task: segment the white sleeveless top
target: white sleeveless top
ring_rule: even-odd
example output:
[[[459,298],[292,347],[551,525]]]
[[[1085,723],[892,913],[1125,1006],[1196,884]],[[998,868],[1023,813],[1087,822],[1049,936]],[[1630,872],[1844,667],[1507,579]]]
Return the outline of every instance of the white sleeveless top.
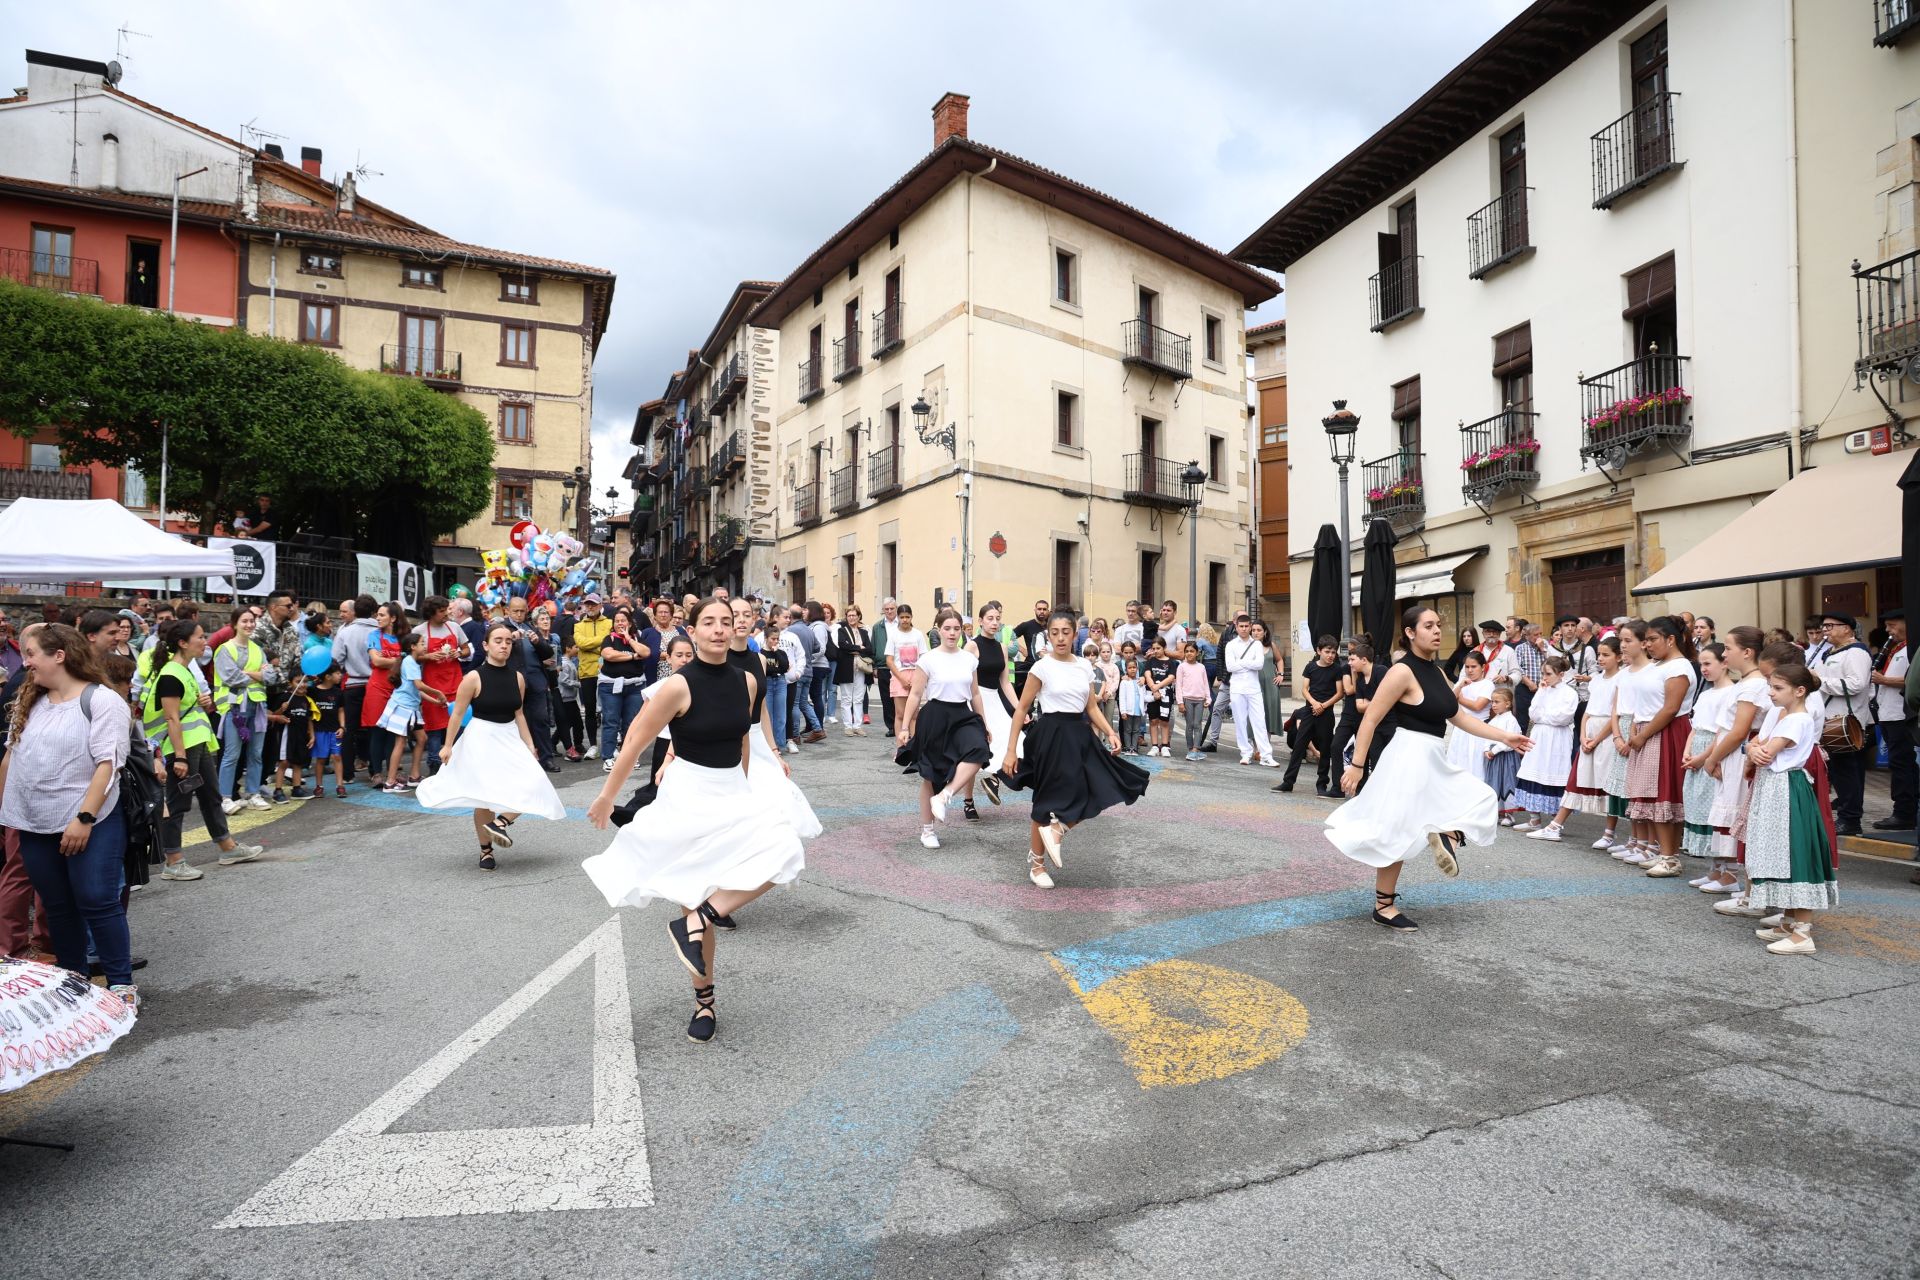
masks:
[[[1081,656],[1062,661],[1048,653],[1033,664],[1030,673],[1041,681],[1041,689],[1037,701],[1039,711],[1046,714],[1084,712],[1090,697],[1093,674],[1091,662]]]
[[[977,657],[963,648],[952,652],[937,647],[923,654],[916,665],[926,675],[925,700],[967,704],[972,701],[978,662]]]

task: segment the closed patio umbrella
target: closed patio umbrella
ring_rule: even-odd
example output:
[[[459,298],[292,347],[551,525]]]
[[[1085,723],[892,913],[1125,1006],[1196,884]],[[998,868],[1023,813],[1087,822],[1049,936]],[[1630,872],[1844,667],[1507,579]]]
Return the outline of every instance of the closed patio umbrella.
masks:
[[[1338,639],[1345,630],[1343,623],[1347,615],[1350,573],[1347,565],[1341,563],[1339,535],[1332,524],[1323,524],[1315,540],[1307,604],[1307,617],[1313,640],[1329,635]]]
[[[1916,625],[1915,612],[1920,609],[1920,449],[1916,449],[1898,481],[1902,494],[1901,564],[1902,604],[1908,616],[1908,649],[1910,656],[1920,652],[1920,625]]]
[[[1376,519],[1369,522],[1364,540],[1363,567],[1359,606],[1362,630],[1369,634],[1376,651],[1383,659],[1392,650],[1397,633],[1394,616],[1396,600],[1396,568],[1394,554],[1397,536],[1386,519]]]

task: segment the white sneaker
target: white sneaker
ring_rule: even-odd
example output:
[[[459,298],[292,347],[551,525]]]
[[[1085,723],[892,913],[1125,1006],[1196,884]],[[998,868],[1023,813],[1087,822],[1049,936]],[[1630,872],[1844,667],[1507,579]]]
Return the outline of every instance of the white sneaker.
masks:
[[[1502,816],[1499,820],[1499,825],[1508,828],[1515,828],[1515,823],[1511,816]]]
[[[204,872],[192,865],[183,858],[179,861],[164,864],[159,874],[160,878],[173,881],[191,881],[203,878]]]
[[[920,842],[923,847],[929,849],[940,849],[940,842],[931,824],[922,826],[920,837]]]
[[[245,803],[248,808],[259,810],[268,810],[272,807],[269,801],[261,794],[255,793],[247,798]]]
[[[588,746],[583,754],[583,758],[587,760],[599,759],[600,755],[596,744]]]
[[[614,766],[614,761],[610,759],[603,762],[603,773],[611,774]]]
[[[787,750],[788,754],[798,754],[800,750],[799,744],[797,740],[790,738],[787,743]]]
[[[244,801],[232,799],[225,799],[220,802],[221,810],[226,816],[232,816],[246,806]]]
[[[1561,828],[1553,823],[1549,825],[1527,832],[1527,838],[1552,842],[1562,842]]]
[[[1270,757],[1260,760],[1260,766],[1264,768],[1274,769],[1282,767],[1279,761]]]
[[[253,861],[262,856],[264,852],[264,847],[256,845],[236,844],[234,848],[221,852],[218,861],[220,866],[230,866]]]

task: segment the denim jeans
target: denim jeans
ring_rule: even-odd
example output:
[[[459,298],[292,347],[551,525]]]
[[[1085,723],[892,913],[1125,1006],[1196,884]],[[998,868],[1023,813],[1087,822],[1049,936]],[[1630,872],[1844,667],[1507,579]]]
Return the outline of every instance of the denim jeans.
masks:
[[[428,730],[426,734],[426,767],[429,775],[437,773],[441,765],[441,752],[444,747],[446,729]],[[320,776],[316,773],[316,779]]]
[[[219,798],[224,801],[232,796],[243,756],[245,760],[244,795],[251,796],[262,791],[263,749],[265,733],[264,703],[240,702],[224,717],[221,727],[221,745],[219,772]],[[251,736],[244,744],[239,738],[239,719],[243,716],[252,716]]]
[[[132,982],[129,932],[121,894],[126,837],[125,816],[118,805],[93,825],[85,849],[69,857],[60,852],[61,833],[19,832],[20,854],[46,913],[48,928],[59,965],[84,977],[88,974],[89,933],[98,951],[109,985],[124,985]]]
[[[821,728],[821,718],[818,712],[815,691],[816,677],[824,675],[825,671],[808,668],[792,683],[789,691],[792,708],[791,713],[796,736],[802,731],[810,733]]]
[[[766,702],[766,711],[772,732],[775,750],[784,750],[789,735],[788,716],[788,683],[782,675],[772,674],[767,677],[768,683]]]
[[[598,683],[600,722],[600,752],[602,757],[610,760],[614,758],[624,734],[642,705],[641,686],[639,679],[627,679],[621,691],[616,693],[614,682],[604,681]]]
[[[816,672],[816,681],[824,690],[824,701],[823,724],[829,724],[838,717],[839,687],[833,681],[832,667]]]
[[[809,727],[814,730],[823,729],[831,720],[832,669],[824,666],[809,669]]]

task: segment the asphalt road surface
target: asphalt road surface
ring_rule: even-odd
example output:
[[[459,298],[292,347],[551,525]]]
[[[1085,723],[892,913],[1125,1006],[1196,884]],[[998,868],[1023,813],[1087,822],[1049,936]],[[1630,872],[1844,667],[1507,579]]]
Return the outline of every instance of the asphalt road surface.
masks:
[[[139,1026],[104,1057],[0,1102],[0,1133],[75,1142],[74,1154],[0,1146],[0,1272],[21,1277],[1043,1277],[1916,1276],[1920,1181],[1920,894],[1903,868],[1845,859],[1842,909],[1817,922],[1818,956],[1777,958],[1680,880],[1649,881],[1576,840],[1553,847],[1505,834],[1448,882],[1422,863],[1402,883],[1420,933],[1396,937],[1368,922],[1368,874],[1326,845],[1318,824],[1332,802],[1268,792],[1276,774],[1218,757],[1161,761],[1146,799],[1073,832],[1052,893],[1025,882],[1025,807],[991,808],[921,849],[911,781],[886,765],[878,730],[791,758],[826,827],[800,881],[748,907],[718,948],[719,1036],[706,1047],[685,1040],[689,983],[668,948],[666,908],[610,913],[578,867],[607,841],[582,818],[602,774],[580,765],[562,776],[568,822],[522,821],[497,873],[479,872],[468,820],[369,793],[286,806],[250,834],[270,847],[259,863],[219,869],[207,843],[190,850],[205,880],[154,884],[133,901],[135,952],[148,956]]]

